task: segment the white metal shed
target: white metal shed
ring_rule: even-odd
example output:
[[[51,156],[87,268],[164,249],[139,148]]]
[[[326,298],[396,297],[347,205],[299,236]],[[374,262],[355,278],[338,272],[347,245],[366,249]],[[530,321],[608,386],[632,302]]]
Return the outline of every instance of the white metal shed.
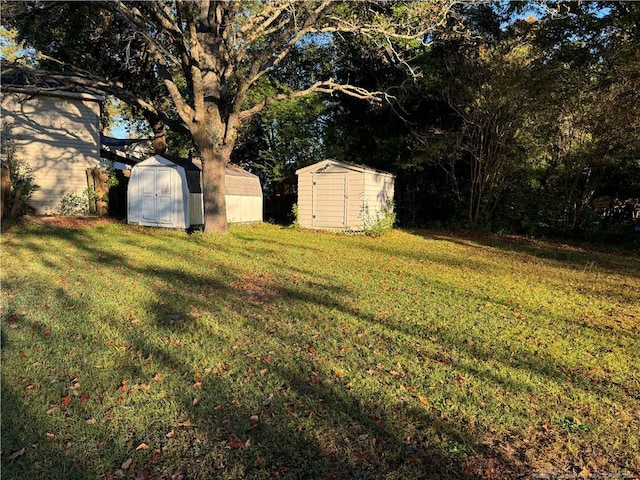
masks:
[[[186,229],[201,228],[204,224],[204,213],[201,180],[201,169],[189,160],[155,155],[134,165],[131,172],[127,194],[127,209],[128,223],[149,226]],[[263,196],[259,178],[237,166],[229,165],[226,169],[225,176],[227,219],[230,223],[262,222]]]
[[[227,220],[230,223],[249,223],[262,222],[263,218],[263,194],[260,182],[259,177],[243,169],[236,165],[230,164],[226,167],[225,176]]]
[[[367,221],[375,217],[385,209],[394,196],[394,178],[392,174],[361,165],[340,162],[329,159],[295,171],[298,177],[298,221],[301,227],[332,230],[359,231],[364,229]]]

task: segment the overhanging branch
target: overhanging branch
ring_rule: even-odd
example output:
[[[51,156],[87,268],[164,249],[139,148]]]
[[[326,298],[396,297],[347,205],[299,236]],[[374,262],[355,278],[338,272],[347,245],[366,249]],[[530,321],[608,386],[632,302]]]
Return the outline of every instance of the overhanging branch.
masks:
[[[348,96],[377,103],[381,103],[383,100],[392,98],[387,93],[380,91],[370,91],[363,88],[348,84],[342,84],[329,80],[315,83],[306,89],[291,92],[281,93],[266,97],[254,106],[239,113],[240,121],[257,114],[270,104],[282,100],[297,98],[317,92],[330,94],[338,92]]]
[[[54,91],[77,89],[89,93],[114,96],[127,104],[163,121],[170,129],[179,133],[188,134],[189,131],[184,124],[170,117],[163,111],[158,109],[151,103],[122,86],[120,82],[111,81],[90,74],[84,70],[46,56],[47,59],[55,62],[74,73],[53,72],[42,70],[36,70],[15,64],[3,65],[3,76],[8,76],[15,73],[27,81],[27,85],[31,85],[38,88],[43,93]]]

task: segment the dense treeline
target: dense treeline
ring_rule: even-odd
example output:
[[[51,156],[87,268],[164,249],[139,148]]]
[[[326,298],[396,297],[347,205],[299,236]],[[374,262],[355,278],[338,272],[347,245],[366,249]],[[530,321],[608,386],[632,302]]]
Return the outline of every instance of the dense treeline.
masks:
[[[403,45],[412,50],[405,64],[395,61],[393,54],[361,37],[344,35],[308,50],[303,49],[274,75],[280,82],[313,69],[331,70],[335,76],[374,90],[385,90],[394,98],[379,106],[344,96],[316,96],[274,105],[255,118],[245,129],[233,159],[260,171],[272,194],[289,192],[297,169],[326,157],[365,164],[397,174],[396,203],[400,224],[407,226],[460,226],[526,234],[595,235],[612,240],[632,237],[640,200],[640,5],[632,2],[565,2],[543,8],[531,3],[459,5],[432,45]]]

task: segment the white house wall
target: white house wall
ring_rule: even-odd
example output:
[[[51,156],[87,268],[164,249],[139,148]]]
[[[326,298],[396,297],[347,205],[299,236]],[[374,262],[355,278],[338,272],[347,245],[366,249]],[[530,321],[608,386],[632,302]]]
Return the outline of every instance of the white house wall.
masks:
[[[87,187],[86,169],[99,166],[100,127],[99,129],[100,107],[99,102],[87,96],[78,95],[74,98],[39,95],[27,93],[3,92],[1,105],[2,111],[3,134],[15,142],[16,148],[15,157],[25,162],[32,168],[36,184],[41,188],[33,193],[30,204],[38,214],[55,213],[64,194],[71,192],[81,194]]]

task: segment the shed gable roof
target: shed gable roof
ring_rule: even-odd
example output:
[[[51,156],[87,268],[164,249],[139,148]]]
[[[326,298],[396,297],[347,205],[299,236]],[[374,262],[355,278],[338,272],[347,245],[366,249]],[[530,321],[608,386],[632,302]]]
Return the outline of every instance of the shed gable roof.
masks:
[[[379,170],[363,165],[355,164],[353,163],[341,162],[331,159],[327,159],[320,162],[302,168],[296,171],[297,176],[308,172],[313,172],[321,170],[326,171],[334,167],[350,170],[362,173],[374,173],[380,175],[384,175],[393,177],[394,175],[388,172]]]
[[[262,190],[259,177],[233,164],[226,165],[225,174],[226,186],[228,195],[253,196],[262,196]],[[202,193],[200,180],[201,170],[200,166],[194,163],[190,159],[156,154],[144,160],[137,163],[134,168],[139,167],[165,165],[175,165],[184,168],[188,184],[189,191],[192,193]]]
[[[136,164],[133,168],[160,166],[166,166],[175,165],[184,169],[189,192],[194,193],[202,193],[200,178],[200,168],[193,164],[190,160],[174,157],[167,157],[157,154],[156,154]]]

